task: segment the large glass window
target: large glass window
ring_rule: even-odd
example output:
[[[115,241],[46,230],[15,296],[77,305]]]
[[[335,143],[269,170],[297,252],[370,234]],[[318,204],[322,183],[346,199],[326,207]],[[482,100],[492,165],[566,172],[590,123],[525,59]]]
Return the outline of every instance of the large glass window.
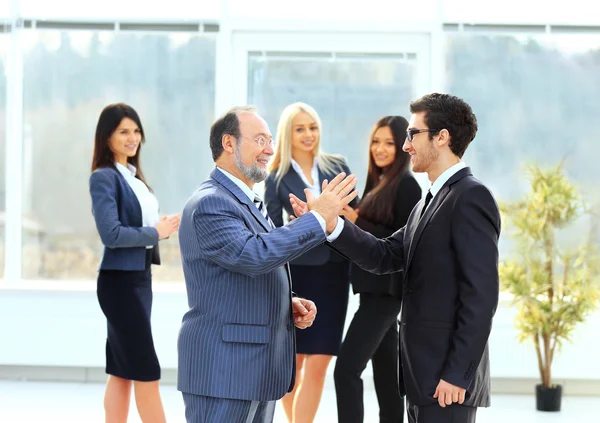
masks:
[[[214,117],[215,39],[199,34],[122,33],[75,31],[39,30],[27,32],[24,56],[24,98],[23,257],[23,277],[27,279],[94,279],[99,263],[102,249],[92,216],[88,185],[95,127],[102,108],[109,103],[126,102],[137,110],[144,126],[147,141],[142,152],[143,170],[159,201],[162,215],[180,212],[186,200],[209,172],[213,165],[208,144],[209,127]],[[165,281],[183,281],[177,236],[161,242],[162,265],[153,269],[155,279]]]
[[[499,200],[508,200],[522,193],[527,186],[522,167],[527,163],[535,162],[545,165],[554,165],[562,161],[569,174],[591,197],[592,205],[598,205],[597,183],[600,179],[600,169],[595,158],[598,144],[596,135],[600,130],[598,115],[598,99],[600,95],[600,37],[587,34],[529,37],[523,36],[448,34],[447,39],[447,71],[448,91],[464,98],[472,105],[479,121],[479,131],[476,139],[466,152],[465,159],[479,178],[489,185]],[[582,233],[589,233],[587,223],[583,223]]]
[[[6,55],[8,51],[8,43],[10,40],[10,35],[5,33],[0,33],[0,279],[4,278],[5,244],[5,230],[6,190],[6,174],[5,170],[6,150]]]
[[[0,0],[0,18],[8,19],[10,16],[10,0]]]
[[[600,93],[600,37],[580,36],[525,37],[511,36],[477,36],[448,34],[447,53],[447,71],[448,91],[464,98],[472,105],[479,121],[479,130],[477,138],[470,147],[465,157],[480,176],[493,186],[498,194],[505,198],[518,191],[523,181],[522,166],[527,162],[534,161],[546,164],[558,163],[563,160],[571,175],[585,186],[600,180],[600,169],[592,158],[592,148],[597,145],[594,134],[600,129],[600,121],[597,117],[597,100]]]
[[[364,189],[368,160],[368,137],[375,122],[384,115],[398,114],[407,117],[409,101],[415,96],[415,70],[417,55],[413,53],[381,54],[313,53],[262,52],[248,52],[248,102],[256,105],[274,134],[280,114],[285,106],[296,101],[302,101],[314,107],[319,114],[323,124],[322,147],[325,152],[342,154],[347,158],[351,169],[359,178],[358,190]]]

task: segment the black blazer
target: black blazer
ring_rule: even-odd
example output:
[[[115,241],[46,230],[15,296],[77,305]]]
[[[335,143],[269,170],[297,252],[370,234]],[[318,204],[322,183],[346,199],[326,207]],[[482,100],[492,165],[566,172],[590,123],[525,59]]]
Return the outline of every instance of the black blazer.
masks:
[[[419,406],[437,403],[433,396],[440,379],[466,389],[465,406],[490,406],[490,378],[488,340],[499,297],[498,249],[501,221],[498,207],[490,191],[472,175],[468,167],[454,174],[432,200],[421,219],[422,200],[413,210],[406,226],[386,239],[380,240],[347,221],[341,234],[331,245],[367,271],[383,274],[404,270],[403,299],[400,326],[400,368],[401,386],[412,403]]]
[[[278,184],[275,178],[276,170],[272,171],[268,176],[265,182],[265,191],[264,196],[265,202],[269,216],[277,228],[284,225],[283,213],[284,211],[288,217],[294,213],[289,199],[290,192],[294,194],[303,201],[306,201],[304,190],[307,186],[302,180],[301,176],[291,167]],[[305,265],[310,266],[323,265],[329,261],[336,262],[340,262],[345,260],[344,258],[323,244],[310,250],[289,263],[295,265]],[[344,159],[340,159],[335,168],[337,169],[332,173],[326,173],[319,169],[319,187],[325,178],[329,181],[343,171],[348,175],[351,173],[349,167]],[[349,205],[356,208],[358,200],[358,196]]]
[[[400,176],[402,177],[396,189],[395,203],[393,207],[394,221],[392,225],[388,226],[384,224],[369,221],[359,215],[355,223],[361,229],[372,234],[378,238],[386,238],[401,228],[406,225],[409,216],[414,207],[422,197],[422,190],[418,183],[412,175],[408,172]],[[401,298],[401,286],[403,272],[394,273],[389,275],[378,275],[365,271],[355,264],[351,263],[351,281],[354,293],[361,293],[384,294],[391,295]],[[364,193],[363,198],[367,193]]]

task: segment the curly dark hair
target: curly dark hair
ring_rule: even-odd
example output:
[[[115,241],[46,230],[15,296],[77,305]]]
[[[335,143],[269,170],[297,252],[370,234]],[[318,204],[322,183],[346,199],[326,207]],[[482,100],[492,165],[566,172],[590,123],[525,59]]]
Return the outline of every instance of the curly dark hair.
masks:
[[[450,133],[450,147],[452,152],[461,159],[468,146],[475,138],[478,128],[476,117],[472,110],[471,106],[463,100],[453,95],[436,93],[430,93],[410,103],[410,113],[425,113],[425,123],[429,129],[435,129],[438,131],[429,133],[430,140],[438,132],[444,128]]]

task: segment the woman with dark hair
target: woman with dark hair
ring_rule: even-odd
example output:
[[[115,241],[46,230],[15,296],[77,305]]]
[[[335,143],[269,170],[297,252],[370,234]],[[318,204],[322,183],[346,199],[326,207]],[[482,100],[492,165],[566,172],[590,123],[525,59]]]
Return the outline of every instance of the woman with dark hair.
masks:
[[[137,409],[143,423],[163,423],[166,419],[159,392],[160,367],[153,342],[150,319],[152,300],[151,264],[160,264],[158,241],[168,237],[178,229],[180,215],[159,218],[158,203],[143,175],[140,164],[141,145],[145,142],[144,132],[138,115],[134,109],[124,103],[107,105],[100,115],[96,130],[91,176],[89,186],[96,226],[105,248],[101,262],[97,282],[97,294],[100,306],[107,319],[106,372],[109,376],[105,392],[104,405],[107,423],[127,422],[132,384],[134,388]]]
[[[354,293],[360,295],[360,304],[349,327],[337,359],[334,374],[337,400],[338,422],[345,423],[363,422],[364,415],[362,374],[369,360],[372,360],[374,383],[380,409],[380,423],[401,423],[404,419],[404,403],[399,393],[398,380],[398,336],[397,319],[401,308],[402,286],[402,273],[387,275],[370,274],[352,263],[350,278]],[[343,213],[348,220],[379,238],[385,238],[404,226],[413,208],[422,196],[421,188],[409,171],[410,156],[402,150],[408,123],[405,118],[398,116],[385,116],[376,123],[370,136],[370,154],[367,180],[363,196],[356,210],[347,206]]]

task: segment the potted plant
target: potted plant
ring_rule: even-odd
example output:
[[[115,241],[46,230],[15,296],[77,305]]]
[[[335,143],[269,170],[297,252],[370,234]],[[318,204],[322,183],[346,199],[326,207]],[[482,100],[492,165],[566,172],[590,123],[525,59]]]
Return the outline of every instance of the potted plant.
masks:
[[[551,372],[555,355],[564,341],[569,341],[577,323],[582,322],[595,308],[599,295],[598,279],[599,269],[594,237],[590,237],[577,245],[564,246],[567,242],[558,243],[557,236],[562,230],[571,228],[586,211],[582,197],[564,173],[561,165],[545,170],[535,164],[526,168],[531,190],[523,199],[509,204],[500,204],[501,213],[511,228],[510,236],[514,241],[515,256],[500,263],[499,270],[502,289],[512,294],[514,303],[518,308],[516,326],[520,334],[519,342],[532,341],[535,347],[541,383],[536,386],[536,397],[537,409],[543,411],[559,411],[561,406],[562,386],[553,383]]]

